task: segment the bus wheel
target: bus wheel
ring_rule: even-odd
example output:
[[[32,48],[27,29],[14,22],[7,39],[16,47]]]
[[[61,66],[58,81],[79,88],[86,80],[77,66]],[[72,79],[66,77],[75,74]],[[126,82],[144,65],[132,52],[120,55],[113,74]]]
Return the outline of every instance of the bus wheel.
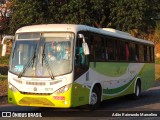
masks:
[[[135,88],[135,93],[133,94],[133,98],[135,98],[136,99],[140,97],[141,91],[141,86],[140,81],[137,81]]]
[[[91,110],[95,110],[96,109],[100,106],[101,100],[101,93],[99,87],[95,86],[92,91],[91,94],[89,108]]]

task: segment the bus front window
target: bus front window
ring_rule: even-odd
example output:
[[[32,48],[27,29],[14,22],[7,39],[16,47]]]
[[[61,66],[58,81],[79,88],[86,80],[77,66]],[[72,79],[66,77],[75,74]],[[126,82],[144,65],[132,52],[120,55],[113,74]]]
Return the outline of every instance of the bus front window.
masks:
[[[20,78],[21,76],[44,77],[50,77],[62,75],[71,72],[72,68],[72,51],[73,45],[72,45],[74,37],[74,34],[70,33],[39,33],[39,37],[35,38],[33,38],[27,34],[30,34],[28,33],[22,33],[18,34],[17,33],[16,41],[12,51],[12,54],[10,60],[10,68],[9,70],[13,73],[17,74]],[[19,37],[22,36],[21,34],[23,34],[23,36],[24,37]]]

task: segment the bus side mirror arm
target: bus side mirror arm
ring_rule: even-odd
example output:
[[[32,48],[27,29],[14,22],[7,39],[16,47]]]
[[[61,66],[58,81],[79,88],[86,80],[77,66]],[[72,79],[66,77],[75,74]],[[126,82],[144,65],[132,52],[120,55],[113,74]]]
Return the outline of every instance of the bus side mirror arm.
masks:
[[[5,56],[6,55],[7,45],[5,44],[3,44],[2,49],[2,56]]]

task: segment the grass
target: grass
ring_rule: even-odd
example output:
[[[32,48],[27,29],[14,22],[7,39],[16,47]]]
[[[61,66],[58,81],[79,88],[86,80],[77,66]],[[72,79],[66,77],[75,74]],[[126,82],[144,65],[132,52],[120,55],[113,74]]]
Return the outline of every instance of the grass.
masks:
[[[0,66],[8,66],[9,62],[9,59],[10,55],[7,55],[3,57],[1,55],[0,58]]]
[[[7,83],[8,85],[7,77],[8,79],[7,75],[0,75],[0,96],[6,95],[7,91]]]
[[[0,75],[0,81],[7,80],[8,76],[7,78],[7,75]]]
[[[7,101],[7,90],[8,86],[7,75],[0,75],[0,105],[5,104],[9,103]]]

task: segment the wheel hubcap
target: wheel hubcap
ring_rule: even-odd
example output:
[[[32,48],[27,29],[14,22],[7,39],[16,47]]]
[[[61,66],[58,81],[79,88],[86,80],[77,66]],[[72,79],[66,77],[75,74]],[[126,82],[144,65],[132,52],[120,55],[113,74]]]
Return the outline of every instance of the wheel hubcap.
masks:
[[[96,104],[97,100],[97,94],[93,92],[92,92],[91,96],[91,100],[90,104],[92,105]]]

